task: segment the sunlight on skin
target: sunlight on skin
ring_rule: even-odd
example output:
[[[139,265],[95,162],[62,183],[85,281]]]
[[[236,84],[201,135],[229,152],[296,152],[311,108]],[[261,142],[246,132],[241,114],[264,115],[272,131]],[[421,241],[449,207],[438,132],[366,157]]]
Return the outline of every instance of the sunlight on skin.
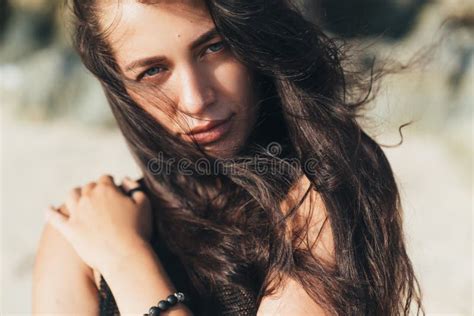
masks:
[[[257,118],[257,95],[251,72],[239,61],[234,56],[227,46],[219,46],[223,39],[218,35],[198,47],[190,48],[191,43],[201,35],[215,27],[206,9],[201,5],[173,1],[149,5],[133,1],[122,1],[119,5],[115,2],[102,5],[101,25],[107,32],[117,63],[127,78],[134,80],[144,72],[151,75],[142,78],[140,83],[147,84],[163,92],[169,100],[175,105],[171,107],[156,97],[156,90],[149,94],[138,93],[129,89],[130,95],[161,124],[172,133],[181,136],[183,132],[198,126],[203,126],[208,120],[223,120],[233,115],[229,132],[215,142],[203,145],[204,149],[210,152],[218,152],[227,157],[231,155],[245,144]],[[165,57],[160,63],[128,70],[126,66],[135,61],[158,56]]]

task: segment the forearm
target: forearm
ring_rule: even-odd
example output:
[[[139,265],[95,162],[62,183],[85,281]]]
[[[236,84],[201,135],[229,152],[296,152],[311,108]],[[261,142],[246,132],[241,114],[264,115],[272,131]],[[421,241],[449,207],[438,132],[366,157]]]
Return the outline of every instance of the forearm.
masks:
[[[149,307],[157,305],[159,300],[163,300],[169,295],[177,291],[167,275],[159,259],[153,251],[148,245],[144,244],[136,247],[136,251],[129,256],[112,261],[106,265],[101,272],[106,280],[113,294],[121,314],[124,315],[141,315],[148,313]],[[160,314],[162,315],[177,316],[186,316],[193,315],[185,305],[179,303]]]

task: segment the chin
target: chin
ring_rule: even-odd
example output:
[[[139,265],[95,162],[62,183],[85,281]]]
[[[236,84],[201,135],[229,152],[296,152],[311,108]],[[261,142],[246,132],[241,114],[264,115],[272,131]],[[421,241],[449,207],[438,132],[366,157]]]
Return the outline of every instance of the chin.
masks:
[[[204,145],[203,148],[208,154],[216,158],[225,159],[231,158],[236,156],[242,147],[242,142],[234,139],[233,141],[225,140],[219,141],[208,145]]]
[[[234,157],[238,151],[234,150],[236,149],[229,148],[225,148],[213,147],[214,148],[205,149],[206,153],[211,156],[215,158],[224,159],[226,159]]]

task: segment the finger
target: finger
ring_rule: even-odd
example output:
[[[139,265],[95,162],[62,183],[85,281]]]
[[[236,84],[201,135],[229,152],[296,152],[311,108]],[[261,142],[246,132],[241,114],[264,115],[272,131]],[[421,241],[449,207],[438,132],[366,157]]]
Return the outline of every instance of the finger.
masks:
[[[144,192],[142,191],[134,191],[131,197],[137,204],[143,204],[147,202],[148,202],[148,198]],[[123,181],[123,185],[126,192],[130,191],[131,190],[140,186],[140,184],[136,181],[132,180],[128,177],[125,177]]]
[[[65,203],[65,208],[67,209],[68,213],[69,214],[75,211],[77,207],[77,205],[81,196],[81,189],[80,187],[76,187],[71,190],[67,196]],[[64,207],[60,208],[62,209],[59,211],[64,211]]]
[[[95,188],[97,184],[94,182],[90,182],[81,188],[81,194],[82,196],[86,196]]]
[[[56,208],[58,212],[59,212],[67,217],[71,216],[70,215],[70,212],[65,203],[62,204],[58,207]]]
[[[52,206],[49,206],[46,210],[44,216],[45,214],[45,221],[50,224],[64,236],[68,239],[69,237],[69,230],[67,225],[68,223],[68,218],[64,215],[60,213],[57,209]]]
[[[124,177],[121,186],[122,188],[125,193],[131,190],[134,187],[131,187],[131,183],[132,185],[133,183],[129,177]],[[137,185],[133,186],[136,187],[136,186]]]
[[[114,180],[112,176],[107,174],[100,176],[97,182],[98,183],[104,184],[108,184],[114,186],[115,186]]]

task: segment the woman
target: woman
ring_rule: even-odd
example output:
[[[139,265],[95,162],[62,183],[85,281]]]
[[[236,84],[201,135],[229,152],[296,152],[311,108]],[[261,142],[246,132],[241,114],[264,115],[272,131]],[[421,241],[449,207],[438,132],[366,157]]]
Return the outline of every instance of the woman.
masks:
[[[48,221],[41,241],[35,267],[34,312],[72,312],[82,314],[110,313],[141,314],[171,293],[183,290],[189,301],[171,306],[163,315],[396,315],[422,311],[418,285],[404,245],[399,196],[390,166],[379,145],[362,130],[356,120],[362,107],[370,100],[372,83],[367,84],[342,66],[343,49],[300,15],[297,9],[284,0],[152,1],[74,0],[72,4],[75,19],[75,45],[86,67],[100,80],[119,126],[135,159],[143,172],[143,191],[135,190],[140,184],[129,179],[117,187],[112,177],[105,175],[83,187],[73,189],[62,208],[47,210]]]

